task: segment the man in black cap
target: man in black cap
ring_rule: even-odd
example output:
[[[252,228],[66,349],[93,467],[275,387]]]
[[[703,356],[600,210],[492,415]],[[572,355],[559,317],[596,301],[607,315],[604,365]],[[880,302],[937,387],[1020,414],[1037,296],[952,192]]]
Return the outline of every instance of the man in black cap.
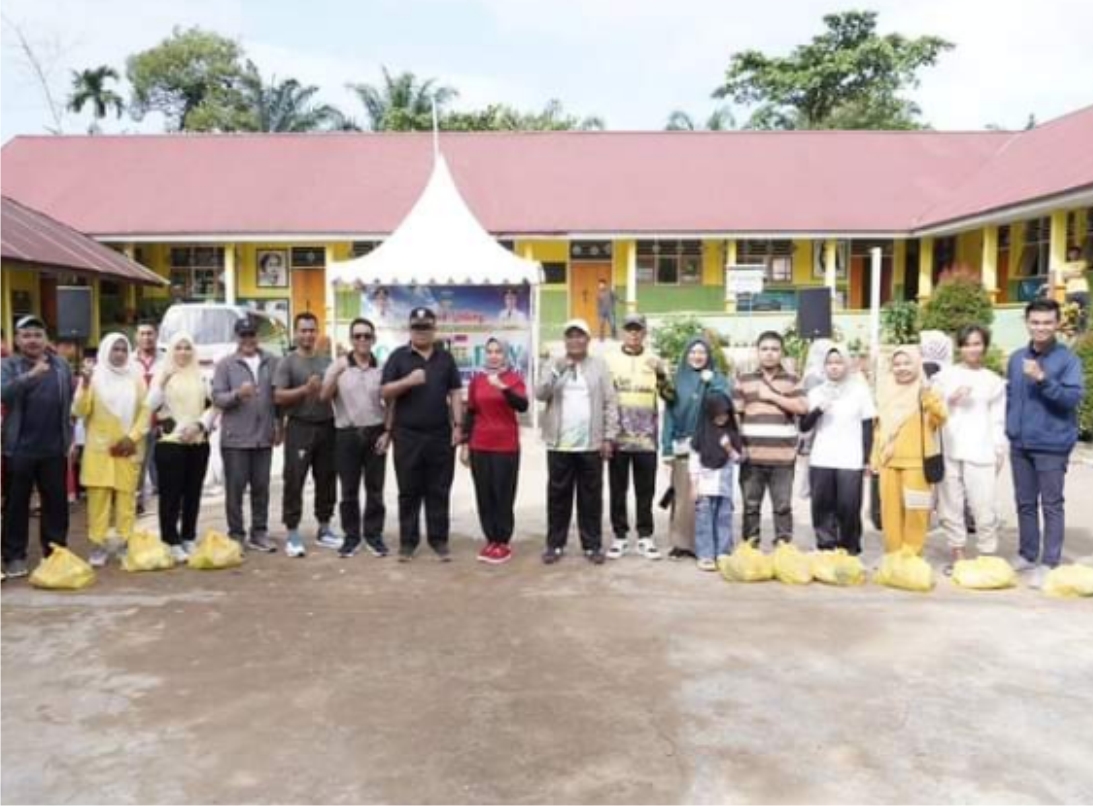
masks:
[[[26,554],[28,541],[30,499],[36,486],[41,502],[40,538],[43,556],[50,554],[50,544],[67,545],[68,511],[66,488],[67,455],[71,441],[71,410],[73,387],[71,370],[66,362],[47,352],[46,324],[38,316],[24,316],[15,323],[18,354],[2,360],[0,392],[7,411],[3,421],[2,449],[5,460],[7,495],[3,518],[2,549],[4,572],[8,577],[27,576]]]
[[[420,510],[424,501],[428,542],[441,561],[449,561],[450,491],[454,473],[455,448],[462,440],[461,426],[463,410],[460,373],[452,354],[436,344],[436,315],[430,310],[419,306],[410,313],[411,341],[393,351],[384,365],[382,394],[389,407],[395,470],[399,488],[400,562],[411,560],[420,541]]]
[[[253,550],[265,552],[277,551],[268,535],[268,519],[272,449],[280,440],[280,429],[275,408],[273,382],[277,360],[273,355],[260,349],[257,338],[257,324],[249,317],[243,317],[235,323],[238,351],[222,358],[215,367],[213,382],[213,402],[222,411],[221,430],[221,453],[224,469],[227,517],[230,536]],[[244,529],[243,498],[249,486],[251,503],[251,526],[249,536]]]

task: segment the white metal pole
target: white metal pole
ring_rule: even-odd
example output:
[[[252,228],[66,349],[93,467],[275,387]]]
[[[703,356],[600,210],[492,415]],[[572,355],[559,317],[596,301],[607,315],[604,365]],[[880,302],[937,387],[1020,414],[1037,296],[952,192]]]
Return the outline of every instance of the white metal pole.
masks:
[[[530,325],[531,329],[531,344],[532,348],[528,363],[530,377],[525,380],[525,384],[528,389],[532,415],[531,419],[533,429],[538,429],[539,406],[533,391],[538,378],[540,339],[540,323],[539,319],[540,291],[542,277],[540,268],[539,272],[540,276],[532,288]]]
[[[870,341],[872,372],[875,379],[879,364],[880,354],[880,320],[882,269],[882,256],[880,247],[874,247],[870,249],[871,255],[870,311]]]

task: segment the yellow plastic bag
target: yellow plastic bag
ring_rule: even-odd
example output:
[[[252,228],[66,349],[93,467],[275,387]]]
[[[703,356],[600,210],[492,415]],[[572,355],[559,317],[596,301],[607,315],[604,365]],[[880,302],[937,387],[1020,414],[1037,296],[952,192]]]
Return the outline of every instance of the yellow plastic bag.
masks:
[[[1005,559],[995,556],[980,556],[973,560],[959,560],[953,566],[952,579],[955,584],[965,588],[981,590],[1001,589],[1014,587],[1017,583],[1017,576],[1015,570]]]
[[[745,541],[738,545],[731,555],[719,558],[718,563],[719,571],[727,581],[738,582],[748,582],[767,581],[773,579],[773,565],[772,558],[754,547],[750,543]]]
[[[809,557],[789,542],[780,542],[774,550],[772,561],[774,577],[782,583],[792,585],[802,585],[809,584],[812,580],[811,562]]]
[[[41,561],[29,578],[30,584],[37,588],[63,590],[78,590],[89,586],[94,583],[96,576],[93,568],[84,560],[64,547],[54,545],[49,557]]]
[[[811,569],[813,577],[816,581],[826,584],[838,586],[854,586],[864,584],[866,580],[866,574],[864,566],[858,557],[849,555],[844,548],[827,551],[819,551],[812,555]]]
[[[204,570],[223,569],[240,565],[243,561],[242,548],[240,544],[226,535],[211,529],[199,542],[195,550],[189,557],[188,564],[190,568]]]
[[[926,592],[930,591],[934,585],[933,571],[927,562],[916,554],[912,549],[905,547],[898,551],[886,554],[872,579],[877,584],[909,591]]]
[[[175,562],[171,555],[169,547],[156,535],[146,530],[137,530],[128,541],[126,554],[122,562],[122,568],[128,572],[135,572],[165,570],[174,567]]]
[[[1086,597],[1093,596],[1093,567],[1076,564],[1069,564],[1056,567],[1047,574],[1044,582],[1043,589],[1046,594],[1054,597],[1065,598]]]

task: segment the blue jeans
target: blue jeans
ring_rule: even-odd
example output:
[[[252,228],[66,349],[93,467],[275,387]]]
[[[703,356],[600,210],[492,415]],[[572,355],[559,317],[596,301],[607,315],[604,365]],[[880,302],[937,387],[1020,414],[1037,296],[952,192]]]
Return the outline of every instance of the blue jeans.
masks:
[[[732,525],[733,503],[731,497],[719,496],[699,496],[696,503],[695,526],[695,550],[698,559],[713,559],[720,555],[729,553],[732,546]]]
[[[1065,515],[1064,484],[1069,455],[1014,449],[1010,453],[1018,517],[1019,541],[1019,553],[1026,560],[1054,567],[1060,564],[1064,539]],[[1040,509],[1043,513],[1043,552],[1041,557]]]

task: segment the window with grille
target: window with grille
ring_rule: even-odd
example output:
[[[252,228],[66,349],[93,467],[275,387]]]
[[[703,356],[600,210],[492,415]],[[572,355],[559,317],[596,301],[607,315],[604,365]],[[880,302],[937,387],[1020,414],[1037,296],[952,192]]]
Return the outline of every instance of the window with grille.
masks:
[[[737,247],[737,263],[741,265],[762,265],[765,269],[765,282],[790,284],[793,279],[793,254],[794,248],[792,240],[754,239],[739,241]]]
[[[1045,217],[1027,221],[1024,225],[1024,242],[1018,271],[1020,276],[1032,277],[1047,275],[1050,261],[1050,219]]]
[[[697,285],[701,283],[702,275],[702,242],[698,240],[654,240],[637,242],[636,269],[638,283],[652,283],[664,285]]]
[[[609,261],[612,257],[612,242],[608,240],[599,240],[595,241],[570,241],[570,258],[574,260],[587,261]]]
[[[171,248],[169,254],[169,268],[171,285],[180,289],[184,297],[196,299],[216,299],[222,297],[225,259],[225,248],[218,246],[183,246]]]
[[[850,242],[840,239],[836,244],[836,276],[838,280],[845,280],[847,276],[848,258],[848,252],[856,257],[869,254],[869,247],[878,246],[883,248],[884,241],[856,241]],[[826,242],[822,240],[813,240],[813,279],[822,280],[826,278],[825,262]]]
[[[567,263],[563,262],[542,262],[543,278],[543,282],[548,285],[555,284],[560,284],[564,285],[567,281]]]
[[[325,267],[326,252],[325,247],[293,247],[291,250],[290,264],[293,269],[317,269]]]
[[[351,245],[351,256],[354,258],[360,257],[370,253],[380,245],[381,241],[375,240],[369,241],[354,241]]]

